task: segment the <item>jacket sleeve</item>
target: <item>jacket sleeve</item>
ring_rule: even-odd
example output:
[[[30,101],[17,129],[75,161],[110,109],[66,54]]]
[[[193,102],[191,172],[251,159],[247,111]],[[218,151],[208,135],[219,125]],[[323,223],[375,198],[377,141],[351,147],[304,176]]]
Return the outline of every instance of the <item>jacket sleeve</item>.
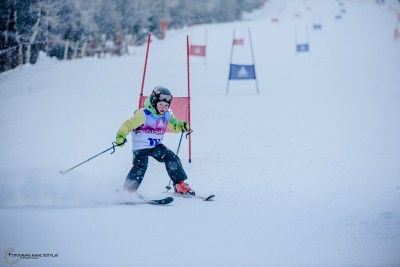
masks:
[[[126,135],[128,135],[132,130],[137,128],[141,126],[145,123],[145,117],[144,112],[140,109],[136,111],[133,116],[124,122],[121,126],[119,130],[120,133],[120,131],[122,132]]]
[[[177,119],[172,113],[168,122],[168,127],[171,132],[178,133],[182,131],[182,127],[181,124],[180,124],[178,119]]]

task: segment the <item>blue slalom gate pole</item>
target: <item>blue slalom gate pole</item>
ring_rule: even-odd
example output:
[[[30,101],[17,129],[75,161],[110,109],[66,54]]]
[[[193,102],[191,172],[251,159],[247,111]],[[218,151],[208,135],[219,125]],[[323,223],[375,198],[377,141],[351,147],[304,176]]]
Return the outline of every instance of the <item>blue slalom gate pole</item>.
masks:
[[[230,56],[229,65],[229,71],[227,85],[226,90],[226,94],[228,94],[229,90],[230,74],[232,60],[233,54],[233,45],[234,47],[233,43],[235,39],[235,31],[234,29],[233,34],[231,48]]]
[[[250,28],[248,28],[248,32],[250,44],[252,59],[254,68],[254,72],[255,72],[255,60],[253,48],[251,33]],[[257,94],[259,93],[259,89],[256,73],[254,73],[255,79],[256,84],[256,88]]]

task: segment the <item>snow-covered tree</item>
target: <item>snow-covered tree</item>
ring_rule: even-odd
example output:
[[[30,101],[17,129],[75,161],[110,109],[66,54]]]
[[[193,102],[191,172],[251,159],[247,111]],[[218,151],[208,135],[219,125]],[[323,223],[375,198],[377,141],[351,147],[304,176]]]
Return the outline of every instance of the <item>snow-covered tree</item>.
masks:
[[[39,48],[50,54],[63,55],[74,50],[75,56],[79,46],[98,46],[106,41],[112,41],[120,43],[126,36],[130,36],[131,41],[137,44],[143,43],[147,34],[151,33],[157,37],[161,37],[160,22],[165,20],[169,28],[178,28],[195,24],[240,20],[243,11],[249,11],[259,7],[263,4],[264,0],[201,0],[100,0],[1,0],[0,5],[0,47],[0,51],[15,48],[11,56],[2,51],[0,57],[0,72],[10,67],[5,64],[16,65],[15,60],[20,64],[27,62],[34,62]]]

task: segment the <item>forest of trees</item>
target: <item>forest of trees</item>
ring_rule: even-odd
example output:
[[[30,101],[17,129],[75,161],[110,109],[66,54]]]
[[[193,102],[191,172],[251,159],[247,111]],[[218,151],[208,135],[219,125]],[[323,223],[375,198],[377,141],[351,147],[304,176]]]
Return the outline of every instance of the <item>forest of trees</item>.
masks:
[[[148,32],[160,39],[162,34],[160,25],[163,20],[168,25],[168,29],[174,29],[195,24],[211,23],[232,21],[241,19],[243,13],[261,7],[265,0],[0,0],[0,72],[7,70],[28,62],[35,63],[40,51],[44,51],[50,56],[55,56],[61,59],[76,58],[108,52],[114,54],[121,55],[128,45],[140,45],[145,42]]]

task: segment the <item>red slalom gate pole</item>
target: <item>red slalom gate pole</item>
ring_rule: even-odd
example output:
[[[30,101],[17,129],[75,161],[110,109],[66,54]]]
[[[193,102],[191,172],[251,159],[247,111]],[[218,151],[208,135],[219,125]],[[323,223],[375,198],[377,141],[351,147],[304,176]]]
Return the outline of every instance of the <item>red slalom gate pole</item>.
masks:
[[[188,34],[187,37],[187,68],[188,86],[188,119],[189,125],[191,125],[190,112],[190,103],[191,99],[190,94],[190,57],[189,38]],[[188,136],[189,146],[189,163],[191,163],[191,135]]]
[[[143,95],[144,85],[146,73],[148,58],[149,49],[150,43],[151,34],[149,32],[148,36],[147,45],[145,61],[143,74],[142,81],[141,90],[139,100],[139,106],[140,108],[141,100],[141,99]]]

